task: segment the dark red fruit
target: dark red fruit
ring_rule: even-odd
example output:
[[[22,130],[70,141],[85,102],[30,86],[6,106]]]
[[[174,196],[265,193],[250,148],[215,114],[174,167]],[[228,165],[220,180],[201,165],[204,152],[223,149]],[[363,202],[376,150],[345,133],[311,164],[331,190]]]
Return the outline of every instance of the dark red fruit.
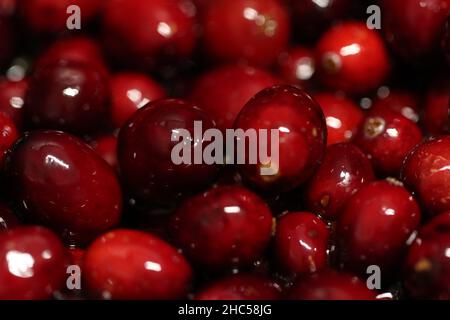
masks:
[[[5,154],[14,143],[18,139],[20,134],[15,125],[10,118],[2,113],[0,113],[0,165],[2,165],[4,160]]]
[[[307,207],[313,212],[329,220],[334,220],[338,218],[349,199],[364,185],[374,180],[374,173],[370,162],[364,154],[354,145],[347,143],[341,143],[329,146],[322,163],[309,182],[306,191]]]
[[[368,29],[365,23],[359,22],[345,22],[330,29],[322,36],[317,45],[316,50],[317,63],[319,74],[324,84],[331,89],[343,91],[350,94],[362,94],[375,89],[382,84],[389,72],[390,68],[389,60],[386,48],[381,37],[376,31]]]
[[[86,252],[86,250],[84,249],[73,247],[68,247],[67,250],[69,258],[69,261],[70,265],[74,265],[79,266],[82,271],[83,268],[83,264],[84,256]]]
[[[382,0],[381,7],[384,21],[383,28],[387,39],[393,46],[395,50],[405,58],[412,58],[432,52],[438,46],[445,20],[450,12],[450,0],[411,0],[407,1],[401,0]]]
[[[402,166],[404,160],[409,151],[422,141],[422,134],[420,128],[413,122],[393,111],[388,109],[382,110],[379,109],[369,112],[365,119],[362,127],[355,139],[355,143],[366,153],[373,163],[375,170],[382,174],[387,175],[397,176]]]
[[[414,122],[419,122],[419,107],[416,98],[411,93],[402,91],[389,91],[387,95],[374,100],[373,105],[370,109],[374,112],[382,112],[387,109],[393,111]]]
[[[13,211],[4,203],[0,201],[0,232],[11,228],[16,226],[20,224],[19,220],[15,215]]]
[[[444,32],[442,40],[442,45],[444,53],[446,56],[448,64],[450,65],[450,14],[449,17],[448,17],[444,28]]]
[[[114,226],[118,223],[121,211],[121,190],[114,172],[107,163],[96,154],[92,149],[79,139],[66,133],[54,131],[36,131],[27,134],[15,145],[12,153],[8,154],[6,161],[6,171],[15,201],[29,217],[41,220],[63,234],[68,240],[85,241]]]
[[[449,212],[438,215],[422,228],[418,236],[410,248],[405,264],[404,275],[404,283],[409,295],[416,299],[435,299],[446,300],[450,299],[450,214]]]
[[[0,45],[0,68],[6,67],[11,61],[15,53],[16,49],[16,43],[14,31],[14,27],[12,23],[9,18],[3,17],[0,14],[0,40],[1,38]]]
[[[282,216],[277,222],[277,226],[275,236],[275,250],[278,261],[283,268],[290,273],[295,274],[304,274],[317,272],[327,266],[327,252],[329,236],[329,231],[327,225],[319,218],[312,213],[304,212],[292,212]]]
[[[450,134],[450,80],[446,80],[448,81],[439,82],[440,85],[436,85],[431,88],[428,92],[426,97],[424,111],[424,123],[427,130],[430,134],[435,135],[443,135]]]
[[[91,142],[91,145],[97,153],[99,155],[113,168],[118,171],[117,150],[117,136],[110,134],[112,135],[105,135],[97,138]]]
[[[292,300],[374,300],[376,296],[376,292],[368,289],[365,283],[355,276],[345,273],[328,270],[322,272],[316,273],[303,278],[300,278],[290,291],[288,298]]]
[[[197,264],[210,269],[220,269],[247,265],[258,259],[267,246],[271,236],[272,224],[272,218],[271,211],[263,201],[256,195],[243,187],[216,187],[204,193],[186,200],[176,211],[171,222],[171,233],[176,243],[181,246],[187,257]]]
[[[112,0],[105,3],[102,22],[104,39],[107,50],[114,58],[123,64],[153,68],[157,66],[160,59],[173,59],[177,57],[188,57],[193,51],[196,40],[193,18],[194,12],[191,7],[186,6],[187,2],[176,0],[171,1],[163,0]]]
[[[290,30],[289,16],[284,7],[276,0],[219,0],[211,2],[205,11],[203,24],[204,28],[204,43],[207,53],[214,59],[227,62],[234,62],[245,61],[252,65],[269,66],[276,62],[277,57],[286,47],[288,43]]]
[[[315,73],[316,65],[314,54],[313,50],[309,48],[300,46],[296,46],[281,54],[278,60],[278,71],[283,80],[287,83],[294,85],[298,85],[302,87],[308,87]]]
[[[412,189],[418,197],[421,203],[427,210],[429,214],[436,214],[450,210],[450,169],[450,137],[444,136],[439,138],[428,140],[417,147],[410,153],[406,159],[402,169],[402,178],[406,185]]]
[[[173,247],[164,241],[151,234],[132,230],[119,229],[105,234],[95,240],[87,250],[84,259],[84,275],[88,291],[94,298],[111,299],[178,299],[185,298],[192,275],[191,267],[182,255]]]
[[[355,104],[352,100],[336,94],[324,93],[320,93],[313,96],[318,103],[319,103],[325,116],[327,125],[327,144],[330,145],[336,143],[352,141],[357,133],[364,118],[364,114],[357,104]]]
[[[379,266],[383,274],[388,275],[397,267],[402,260],[406,249],[408,240],[413,232],[419,227],[421,213],[418,205],[409,192],[397,182],[385,181],[376,181],[362,187],[348,202],[338,222],[338,235],[341,260],[344,268],[365,273],[368,266],[373,265]]]
[[[190,98],[201,106],[200,107],[211,115],[219,128],[223,131],[228,128],[232,128],[235,120],[240,111],[247,101],[260,91],[277,83],[277,79],[265,70],[241,65],[230,65],[215,69],[201,76],[195,84]]]
[[[67,21],[70,15],[67,12],[69,6],[74,5],[78,6],[80,8],[81,18],[81,28],[86,27],[86,25],[98,12],[102,4],[102,0],[60,0],[56,1],[52,0],[29,0],[25,1],[19,1],[20,12],[24,22],[26,23],[30,31],[41,33],[55,33],[67,30]]]
[[[207,114],[188,102],[172,99],[162,99],[153,102],[135,112],[120,132],[118,146],[118,159],[123,181],[131,195],[141,200],[153,202],[173,202],[176,197],[201,189],[211,183],[215,178],[218,166],[205,164],[194,164],[194,153],[196,149],[209,144],[200,137],[194,137],[194,121],[201,121],[203,131],[214,127],[214,124]],[[195,143],[195,148],[188,138],[183,144],[191,148],[191,158],[187,164],[176,165],[171,156],[173,148],[182,141],[171,141],[172,135],[180,129],[188,130]]]
[[[239,273],[216,281],[202,289],[195,297],[196,300],[278,300],[281,296],[281,288],[276,282],[269,278],[248,274]]]
[[[278,151],[278,159],[272,155],[270,165],[272,169],[276,169],[272,175],[264,175],[263,169],[270,166],[263,163],[260,156],[257,164],[250,164],[248,150],[243,150],[238,147],[237,154],[242,153],[247,157],[246,164],[239,167],[241,173],[248,182],[260,189],[268,191],[288,191],[298,186],[309,178],[320,162],[324,154],[326,145],[326,126],[324,117],[319,105],[305,92],[300,89],[289,86],[274,86],[260,92],[246,104],[240,113],[235,123],[235,128],[244,130],[253,129],[258,130],[267,128],[267,138],[268,150],[272,150],[270,132],[273,128],[279,131],[279,148],[275,148],[275,152]],[[259,145],[263,141],[259,139]]]
[[[23,108],[25,97],[28,87],[28,80],[22,80],[17,82],[5,80],[0,80],[0,112],[6,115],[14,122],[16,126],[20,128],[23,122]]]
[[[0,233],[0,300],[10,299],[14,300],[47,299],[51,298],[54,292],[62,288],[65,283],[66,275],[66,267],[68,260],[65,249],[59,238],[49,230],[41,227],[18,227]]]
[[[113,125],[117,128],[122,127],[135,111],[152,101],[165,97],[165,92],[164,88],[151,78],[144,74],[127,72],[128,73],[120,73],[113,75],[110,79],[111,105],[111,118]]]
[[[79,133],[85,133],[97,129],[107,113],[109,89],[108,84],[103,72],[92,64],[85,64],[73,62],[58,62],[60,63],[45,66],[37,70],[31,78],[25,106],[25,113],[28,121],[33,127],[48,129],[59,129]]]

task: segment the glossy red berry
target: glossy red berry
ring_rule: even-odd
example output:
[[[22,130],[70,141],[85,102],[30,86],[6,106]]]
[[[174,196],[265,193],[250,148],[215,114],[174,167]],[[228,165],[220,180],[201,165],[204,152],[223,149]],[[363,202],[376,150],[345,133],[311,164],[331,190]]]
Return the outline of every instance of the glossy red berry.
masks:
[[[310,86],[316,70],[316,63],[313,49],[300,46],[295,46],[279,55],[277,68],[279,74],[285,82],[294,85],[298,85],[302,87],[306,87]]]
[[[229,186],[210,189],[206,192],[186,200],[176,211],[172,218],[171,225],[171,233],[175,242],[181,247],[188,258],[202,267],[214,270],[248,265],[260,257],[270,240],[272,227],[272,215],[270,210],[260,198],[245,188]]]
[[[27,134],[15,145],[12,153],[8,154],[6,161],[6,173],[12,189],[13,198],[27,216],[33,219],[37,219],[49,225],[62,234],[66,239],[84,242],[117,224],[119,220],[121,211],[121,190],[115,174],[108,164],[99,157],[92,149],[79,139],[68,134],[56,131],[37,131]]]
[[[325,117],[327,125],[327,144],[330,145],[335,143],[346,142],[353,140],[359,129],[364,118],[364,114],[357,104],[351,100],[342,96],[336,94],[324,93],[320,93],[313,96],[321,107]]]
[[[406,251],[408,240],[419,225],[421,216],[419,206],[410,193],[396,182],[386,181],[376,181],[362,187],[348,202],[338,222],[338,235],[341,260],[344,268],[365,273],[368,266],[373,265],[379,266],[383,274],[388,275],[398,266]]]
[[[6,153],[9,149],[19,137],[19,133],[20,134],[15,125],[9,117],[1,113],[0,114],[0,165],[3,164],[4,158]]]
[[[60,63],[45,66],[35,72],[31,79],[25,106],[25,115],[29,123],[34,127],[46,129],[58,129],[78,133],[85,133],[96,130],[107,114],[109,90],[107,80],[101,70],[92,65],[75,62],[58,62]]]
[[[376,292],[367,288],[366,284],[357,277],[350,274],[329,270],[317,273],[316,273],[303,278],[300,278],[289,293],[288,298],[292,300],[374,300],[376,296]]]
[[[18,227],[0,233],[0,299],[18,299],[22,300],[39,299],[47,299],[51,298],[53,293],[61,288],[65,284],[66,274],[66,267],[68,260],[64,246],[55,234],[49,230],[41,227],[28,226]]]
[[[264,277],[250,274],[240,273],[241,274],[232,275],[216,281],[208,285],[197,293],[195,297],[196,300],[277,300],[281,298],[281,288],[274,280]]]
[[[429,140],[416,147],[407,157],[402,169],[402,178],[406,185],[414,191],[421,203],[430,214],[436,214],[450,210],[450,186],[448,182],[450,179],[450,137],[446,136]]]
[[[16,226],[20,224],[19,220],[9,206],[2,202],[0,202],[0,232],[11,228]]]
[[[347,93],[352,94],[362,94],[375,89],[382,84],[389,72],[390,68],[389,60],[386,48],[381,37],[376,31],[368,29],[365,23],[359,22],[345,22],[330,29],[322,36],[317,45],[316,52],[318,71],[323,83],[332,90],[342,90]]]
[[[256,164],[250,164],[248,150],[237,149],[236,153],[244,152],[247,158],[246,164],[239,166],[240,172],[246,181],[260,189],[267,191],[286,191],[295,188],[309,178],[322,159],[326,145],[326,126],[324,117],[319,105],[303,90],[289,86],[274,86],[260,92],[247,103],[240,113],[235,123],[235,128],[244,130],[253,129],[265,129],[269,132],[274,129],[279,132],[279,141],[278,148],[272,148],[270,135],[267,139],[268,145],[278,153],[278,159],[272,155],[270,165],[275,174],[267,175],[261,168],[269,166],[258,160]]]
[[[374,175],[371,163],[365,155],[354,145],[347,143],[339,143],[328,147],[322,163],[308,183],[306,190],[306,201],[308,209],[326,219],[333,220],[338,218],[349,199],[364,185],[374,180]]]
[[[110,166],[116,170],[118,170],[117,151],[117,136],[110,134],[112,135],[107,135],[101,136],[95,139],[90,143],[99,156],[101,156]]]
[[[419,114],[420,112],[417,100],[415,96],[414,97],[412,93],[404,91],[391,91],[389,90],[386,96],[379,97],[375,99],[372,106],[370,110],[374,112],[384,112],[384,110],[389,109],[416,123],[419,121]]]
[[[8,116],[15,124],[18,128],[22,127],[23,121],[23,108],[25,100],[26,93],[28,88],[28,81],[26,80],[16,81],[0,80],[0,112]]]
[[[84,258],[84,274],[87,290],[93,298],[111,299],[178,299],[185,298],[192,276],[192,271],[190,266],[183,256],[171,245],[151,234],[132,230],[120,229],[106,233],[94,241],[88,248]]]
[[[409,59],[429,53],[438,48],[438,46],[445,20],[450,12],[450,0],[412,0],[408,1],[398,0],[383,0],[381,3],[381,8],[384,13],[384,27],[383,29],[386,35],[386,39],[392,44],[395,50],[405,58]],[[420,20],[420,24],[416,23]]]
[[[117,128],[121,128],[136,110],[155,100],[165,97],[165,92],[164,88],[151,78],[144,74],[128,72],[114,74],[110,79],[111,105],[111,118],[113,125]]]
[[[405,287],[412,298],[419,299],[433,299],[446,300],[450,299],[450,261],[449,257],[450,253],[450,213],[447,212],[435,217],[422,228],[418,236],[412,245],[407,256],[403,275]]]
[[[441,135],[450,134],[450,81],[448,80],[440,83],[440,85],[434,85],[428,92],[425,100],[424,115],[423,117],[425,126],[428,132],[433,135]]]
[[[171,1],[163,0],[114,0],[105,2],[102,22],[104,42],[108,53],[120,63],[128,65],[150,68],[155,68],[161,60],[174,59],[180,57],[188,57],[193,51],[196,41],[193,17],[195,13],[191,7],[186,6],[187,2],[176,0]]]
[[[330,234],[327,225],[320,218],[313,214],[308,212],[290,212],[278,218],[275,236],[275,250],[277,259],[281,266],[289,273],[296,274],[305,274],[317,272],[327,266],[327,251],[329,238]]]
[[[385,175],[397,176],[408,153],[418,144],[422,141],[422,134],[420,128],[413,122],[393,111],[386,109],[384,110],[374,110],[368,113],[365,119],[362,127],[355,140],[355,142],[368,156],[373,164],[376,171]]]
[[[122,179],[130,195],[145,202],[173,202],[175,198],[187,193],[191,193],[204,187],[211,183],[215,178],[218,166],[213,164],[209,165],[205,163],[195,164],[194,159],[194,151],[209,144],[201,137],[194,137],[194,121],[201,122],[203,131],[214,127],[214,123],[208,115],[193,105],[182,100],[168,99],[162,99],[150,103],[137,111],[120,131],[118,145],[118,158]],[[181,143],[191,149],[191,157],[184,163],[177,165],[172,158],[174,147]],[[180,129],[187,130],[190,134],[191,139],[172,141],[172,135]],[[195,140],[195,145],[190,141]]]
[[[218,0],[213,2],[205,9],[203,22],[204,32],[204,45],[208,55],[217,60],[227,62],[247,62],[252,65],[269,66],[275,63],[278,56],[286,47],[288,43],[290,30],[289,16],[284,7],[276,0]]]
[[[266,88],[274,85],[278,82],[275,77],[265,70],[243,65],[229,65],[214,69],[204,74],[198,79],[193,88],[190,98],[197,103],[204,110],[212,116],[218,127],[223,131],[228,128],[232,128],[235,120],[240,111],[247,101],[260,91]]]

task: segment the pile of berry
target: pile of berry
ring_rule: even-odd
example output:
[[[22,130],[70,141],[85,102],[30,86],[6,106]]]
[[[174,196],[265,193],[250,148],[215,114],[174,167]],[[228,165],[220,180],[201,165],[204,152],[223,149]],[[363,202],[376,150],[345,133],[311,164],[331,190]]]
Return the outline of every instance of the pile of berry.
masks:
[[[0,299],[426,299],[450,299],[450,0],[102,0],[0,0]],[[267,163],[227,164],[173,161],[174,135],[186,131],[193,135],[181,142],[193,154],[212,145],[212,137],[194,135],[194,124],[225,134],[230,130],[280,130],[275,175],[261,174]],[[215,149],[216,158],[229,157]]]

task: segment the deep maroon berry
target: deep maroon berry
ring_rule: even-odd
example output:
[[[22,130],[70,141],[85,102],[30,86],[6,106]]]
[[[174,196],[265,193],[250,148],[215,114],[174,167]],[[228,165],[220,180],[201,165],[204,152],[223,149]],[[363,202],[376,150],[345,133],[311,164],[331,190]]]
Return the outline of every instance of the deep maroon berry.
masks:
[[[450,213],[446,212],[435,217],[423,227],[411,247],[405,262],[404,275],[404,283],[408,292],[413,298],[420,299],[435,299],[446,300],[450,299],[450,261],[449,257],[450,249]]]
[[[4,160],[5,155],[8,150],[14,143],[19,137],[19,132],[15,125],[9,117],[1,113],[0,114],[0,165],[2,165]]]
[[[299,279],[292,289],[290,291],[288,298],[294,300],[375,300],[376,292],[367,288],[366,284],[357,277],[353,275],[345,273],[329,270],[321,272],[316,273],[304,278]]]
[[[442,42],[443,51],[446,56],[448,64],[450,64],[450,14],[446,22],[443,35]]]
[[[395,50],[405,58],[409,59],[429,53],[438,47],[438,46],[445,20],[450,12],[450,0],[411,0],[407,1],[401,0],[382,0],[381,7],[384,17],[383,29],[386,35],[386,39],[392,44]]]
[[[4,230],[6,230],[16,226],[20,224],[19,220],[9,206],[2,202],[0,202],[0,232]]]
[[[0,80],[0,112],[5,114],[14,122],[17,127],[22,127],[23,119],[23,108],[25,97],[28,87],[28,81],[26,80],[16,81]]]
[[[217,165],[199,164],[194,163],[194,153],[196,149],[209,144],[200,137],[194,137],[194,121],[201,121],[203,131],[215,127],[213,122],[208,115],[193,105],[182,100],[162,99],[150,103],[137,111],[120,131],[118,146],[118,158],[122,179],[131,195],[146,202],[173,202],[178,196],[195,191],[207,186],[214,180],[218,168]],[[173,162],[172,155],[173,148],[180,143],[188,143],[191,150],[191,157],[186,164],[177,165]],[[180,129],[188,130],[192,139],[196,139],[195,145],[189,141],[172,141],[172,134]]]
[[[438,82],[438,85],[433,85],[427,94],[425,101],[424,114],[423,118],[425,126],[428,132],[433,135],[441,135],[450,134],[450,80],[445,80],[447,81]]]
[[[247,101],[260,91],[266,88],[274,85],[278,82],[275,77],[265,70],[241,65],[230,65],[214,69],[206,73],[199,78],[193,88],[190,98],[197,103],[204,110],[212,116],[218,127],[222,130],[233,127],[233,124],[240,111]]]
[[[102,21],[103,31],[103,36],[107,51],[111,55],[122,64],[151,68],[155,68],[161,60],[173,59],[177,57],[188,57],[193,51],[196,40],[193,18],[195,11],[184,1],[175,0],[171,1],[163,0],[114,0],[105,2]]]
[[[391,91],[389,90],[387,96],[380,96],[374,100],[373,104],[370,110],[377,112],[382,112],[386,109],[393,111],[414,122],[419,122],[419,108],[416,97],[411,93],[403,91]]]
[[[381,37],[376,31],[368,29],[365,23],[361,22],[345,22],[330,29],[322,36],[317,45],[316,52],[318,71],[323,83],[331,89],[340,90],[350,94],[362,94],[375,89],[384,81],[389,72],[390,66],[387,51]]]
[[[210,189],[206,192],[186,200],[176,211],[171,221],[171,233],[176,243],[181,246],[186,255],[195,263],[209,269],[220,269],[247,265],[260,257],[267,245],[271,236],[272,224],[272,215],[270,210],[260,198],[245,188],[228,186]]]
[[[365,119],[362,127],[355,139],[355,143],[366,153],[371,160],[376,171],[382,174],[387,175],[397,176],[402,166],[404,160],[409,151],[422,141],[422,134],[419,127],[415,123],[393,111],[388,109],[383,110],[377,109],[368,113]]]
[[[363,111],[352,100],[336,94],[324,93],[320,93],[313,96],[318,103],[319,103],[326,119],[327,127],[327,144],[329,145],[341,142],[347,142],[353,140],[360,127],[364,117]]]
[[[84,257],[84,273],[87,289],[92,297],[106,299],[185,299],[192,275],[191,267],[182,255],[171,245],[151,234],[132,230],[120,229],[103,234],[91,244]]]
[[[66,266],[68,262],[65,249],[58,237],[49,230],[41,227],[28,226],[26,227],[17,227],[0,233],[0,299],[21,299],[47,299],[51,298],[53,293],[61,288],[65,284],[66,274]]]
[[[232,275],[214,282],[201,290],[195,297],[196,300],[278,300],[281,296],[281,288],[274,280],[265,277],[240,273],[241,274]]]
[[[128,72],[114,74],[110,79],[111,105],[111,118],[113,125],[117,128],[122,127],[125,123],[136,110],[155,100],[165,97],[165,90],[156,81],[144,74]]]
[[[300,46],[296,46],[291,48],[279,56],[278,61],[278,72],[285,82],[294,85],[298,85],[302,87],[308,87],[315,73],[316,65],[314,53],[312,49]]]
[[[396,181],[376,181],[362,187],[354,196],[350,198],[338,222],[338,237],[341,260],[344,268],[365,273],[368,266],[373,265],[379,266],[383,274],[388,275],[397,267],[402,260],[406,249],[408,240],[413,232],[419,227],[421,213],[418,205],[409,192]]]
[[[72,62],[61,62],[56,64],[47,65],[37,70],[31,78],[25,106],[25,115],[29,123],[34,127],[48,129],[59,129],[79,133],[84,133],[96,130],[107,114],[109,89],[108,84],[103,72],[94,65]]]
[[[264,175],[261,168],[268,165],[261,162],[254,164],[247,160],[246,164],[239,166],[240,171],[246,181],[260,189],[268,191],[286,191],[297,187],[311,175],[323,157],[326,145],[326,126],[324,117],[319,105],[303,90],[289,86],[274,86],[260,92],[247,103],[240,113],[235,123],[235,128],[244,130],[253,129],[265,129],[269,130],[278,129],[279,136],[278,161],[272,156],[270,165],[272,169],[278,169],[274,175]],[[243,151],[249,157],[247,150],[237,150],[236,154]],[[268,145],[271,145],[271,137],[267,137]]]
[[[304,274],[317,272],[325,267],[327,263],[327,250],[329,238],[329,231],[326,224],[319,218],[313,214],[308,212],[292,212],[282,216],[277,222],[277,226],[275,236],[275,250],[278,261],[282,267],[290,273],[295,274]]]
[[[68,134],[56,131],[35,131],[24,136],[14,147],[12,153],[8,154],[6,161],[6,172],[16,204],[21,207],[25,214],[31,218],[40,220],[51,226],[69,240],[85,241],[114,226],[118,223],[121,211],[121,190],[114,172],[110,166],[102,159],[87,145],[77,138]]]
[[[290,26],[288,13],[282,5],[276,0],[219,0],[211,2],[205,11],[203,24],[204,30],[204,45],[207,53],[214,59],[227,62],[234,62],[245,61],[252,65],[269,66],[276,62],[278,55],[286,48],[289,38]]]
[[[374,175],[371,163],[363,153],[354,145],[347,143],[339,143],[328,147],[323,161],[309,182],[306,189],[306,202],[309,210],[329,220],[334,220],[338,218],[349,199],[364,185],[374,180]]]
[[[402,169],[402,178],[406,185],[414,191],[421,203],[430,214],[436,214],[450,210],[450,184],[447,182],[450,181],[450,137],[445,136],[438,138],[429,140],[416,147],[407,157]]]
[[[118,171],[117,152],[117,137],[114,135],[105,135],[99,137],[95,139],[90,143],[91,145],[97,153],[99,155],[113,168]]]

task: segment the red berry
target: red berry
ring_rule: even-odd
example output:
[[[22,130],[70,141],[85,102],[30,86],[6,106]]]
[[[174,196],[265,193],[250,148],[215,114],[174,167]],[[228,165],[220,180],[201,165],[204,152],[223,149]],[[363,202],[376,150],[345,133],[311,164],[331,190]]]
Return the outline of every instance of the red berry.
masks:
[[[41,227],[24,226],[5,231],[0,233],[0,299],[21,299],[47,299],[51,298],[53,293],[61,288],[65,284],[66,274],[66,266],[68,261],[65,249],[59,238],[49,230]]]
[[[276,62],[279,54],[286,48],[289,38],[290,26],[288,14],[283,6],[276,0],[218,0],[212,2],[205,11],[203,24],[204,30],[204,43],[207,53],[219,61],[232,62],[245,61],[252,65],[269,66]]]
[[[144,106],[150,102],[165,97],[165,90],[156,81],[144,74],[128,72],[126,72],[113,75],[110,80],[111,102],[111,116],[113,124],[116,128],[122,127],[125,123],[136,110]]]
[[[103,30],[103,36],[107,51],[122,64],[150,68],[156,67],[162,59],[173,59],[177,57],[188,57],[194,49],[196,39],[192,14],[192,10],[185,6],[186,2],[175,0],[170,1],[164,0],[112,0],[105,3],[102,22]]]
[[[79,266],[82,271],[83,268],[83,264],[84,256],[86,252],[86,250],[84,249],[74,247],[70,247],[66,249],[68,253],[70,266],[71,265],[74,265]]]
[[[214,282],[201,290],[195,297],[196,300],[278,300],[281,296],[281,288],[276,282],[269,278],[248,274],[239,273],[241,274],[232,275]]]
[[[179,299],[185,297],[192,277],[192,271],[190,266],[183,256],[171,245],[151,234],[139,231],[120,229],[105,234],[96,239],[88,248],[84,258],[84,273],[87,289],[94,298],[113,299]]]
[[[121,190],[114,172],[90,147],[75,137],[65,133],[54,131],[37,131],[27,134],[16,144],[12,153],[8,154],[6,161],[6,173],[11,184],[14,200],[30,218],[41,220],[63,234],[67,239],[84,242],[117,224],[120,218],[121,206]]]
[[[398,114],[388,109],[382,110],[378,109],[368,113],[365,119],[362,127],[355,139],[355,143],[368,155],[377,171],[385,175],[397,175],[401,168],[404,160],[409,151],[422,141],[422,134],[419,127],[413,122]]]
[[[322,163],[314,175],[309,182],[306,189],[306,199],[309,210],[327,219],[334,220],[338,218],[349,199],[364,185],[374,180],[374,173],[370,162],[367,158],[356,146],[346,143],[342,143],[329,146]]]
[[[449,257],[450,253],[450,213],[446,212],[435,217],[422,228],[418,236],[410,249],[405,263],[404,276],[404,284],[409,294],[416,299],[435,299],[446,300],[450,299],[450,261]]]
[[[20,224],[19,220],[9,206],[2,202],[0,202],[0,232],[11,228],[16,226]]]
[[[277,83],[277,79],[265,70],[241,65],[230,65],[214,69],[206,73],[199,78],[195,84],[190,98],[201,106],[200,107],[211,115],[216,122],[218,127],[223,131],[228,128],[232,128],[235,120],[240,111],[247,101],[260,91]]]
[[[367,288],[366,284],[356,277],[350,274],[328,270],[322,272],[316,273],[304,278],[299,279],[292,289],[290,291],[288,298],[294,300],[375,300],[376,292]]]
[[[416,194],[421,203],[430,214],[436,214],[450,210],[450,185],[448,182],[450,178],[450,137],[445,136],[438,138],[429,140],[416,147],[408,156],[405,160],[402,170],[402,178],[406,185],[412,189]]]
[[[113,168],[118,171],[117,154],[117,137],[114,135],[105,135],[95,139],[95,140],[91,142],[91,145],[97,153],[100,156]]]
[[[325,116],[327,125],[327,144],[330,145],[335,143],[351,141],[358,131],[364,117],[363,111],[351,100],[335,94],[323,93],[314,95],[315,100],[319,103]]]
[[[330,29],[322,36],[317,45],[316,51],[318,70],[324,84],[331,89],[338,90],[342,90],[350,94],[362,94],[375,89],[384,81],[389,72],[390,66],[387,51],[381,37],[376,31],[368,29],[365,23],[359,22],[345,22]]]
[[[261,162],[252,165],[247,159],[246,164],[239,167],[241,173],[247,181],[258,188],[268,191],[286,191],[295,188],[309,178],[323,157],[326,145],[326,126],[323,114],[318,104],[305,92],[297,88],[289,86],[274,86],[260,92],[247,103],[240,113],[235,123],[235,128],[244,130],[253,129],[265,129],[269,131],[276,128],[279,133],[279,144],[278,163],[272,154],[271,167],[278,169],[276,175],[263,175],[262,169],[265,165]],[[269,146],[272,139],[267,139]],[[244,150],[237,150],[238,154]],[[248,152],[244,152],[249,157]]]
[[[416,98],[411,93],[403,91],[389,91],[386,97],[380,97],[373,102],[373,106],[370,108],[374,112],[384,112],[384,110],[389,109],[414,122],[418,122],[419,118],[419,107]]]
[[[389,275],[394,269],[401,262],[407,246],[407,242],[413,232],[418,228],[421,216],[419,206],[408,191],[397,183],[386,181],[377,181],[363,186],[348,202],[338,222],[338,230],[339,247],[342,262],[345,268],[365,273],[368,266],[375,265],[380,267],[382,274]]]
[[[135,112],[120,132],[118,144],[118,158],[122,179],[131,195],[146,202],[172,202],[178,197],[205,187],[214,180],[218,168],[217,165],[195,164],[192,158],[196,148],[207,145],[206,141],[195,141],[195,147],[191,144],[191,158],[188,164],[176,165],[172,160],[171,154],[174,146],[182,142],[172,142],[171,138],[174,131],[181,129],[188,130],[192,138],[194,134],[194,121],[201,121],[203,131],[214,127],[214,124],[208,115],[193,105],[182,100],[168,99],[162,99],[153,102]]]
[[[28,87],[28,80],[23,80],[16,82],[5,80],[0,80],[0,112],[6,114],[14,122],[17,127],[22,127],[23,119],[23,108],[25,97]]]
[[[189,259],[203,267],[211,269],[221,269],[236,266],[245,266],[258,259],[267,246],[271,236],[272,222],[271,211],[263,201],[256,195],[244,188],[231,186],[214,188],[204,193],[186,200],[176,211],[171,222],[171,233],[176,243],[181,246]]]
[[[278,221],[275,236],[275,250],[278,261],[284,269],[293,274],[302,274],[313,273],[326,267],[327,263],[327,250],[329,238],[329,231],[326,224],[319,218],[312,213],[304,212],[292,212],[282,216]]]
[[[11,119],[2,113],[0,113],[0,165],[3,164],[4,158],[6,153],[9,149],[19,137],[19,132],[14,124]]]
[[[427,94],[425,102],[424,115],[424,123],[426,128],[429,133],[433,135],[437,135],[450,134],[450,80],[445,80],[447,81],[440,82],[429,90]]]
[[[280,55],[278,61],[278,71],[281,77],[288,83],[294,85],[298,85],[302,87],[308,87],[315,73],[316,64],[313,50],[309,48],[300,46],[296,46],[291,48],[285,52]]]

